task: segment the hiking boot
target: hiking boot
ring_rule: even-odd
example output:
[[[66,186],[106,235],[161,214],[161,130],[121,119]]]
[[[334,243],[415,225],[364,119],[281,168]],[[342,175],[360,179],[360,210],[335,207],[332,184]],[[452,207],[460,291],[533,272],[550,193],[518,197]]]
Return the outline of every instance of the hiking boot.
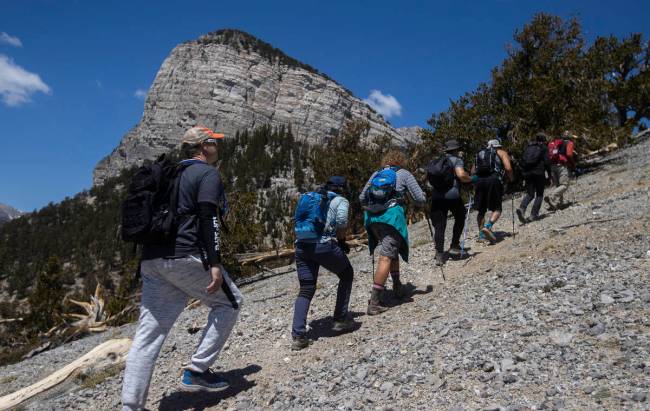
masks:
[[[554,204],[552,202],[550,198],[551,197],[546,196],[545,195],[544,200],[547,204],[550,211],[554,212],[557,210],[557,206]]]
[[[309,346],[311,342],[310,341],[307,337],[303,335],[304,336],[297,336],[299,337],[293,336],[291,347],[292,352],[293,351],[298,351],[308,347]]]
[[[332,326],[331,330],[334,332],[340,333],[349,332],[354,330],[357,324],[354,320],[350,319],[341,319],[339,320],[334,320]]]
[[[393,295],[396,299],[401,299],[403,296],[403,286],[400,280],[393,280],[393,285],[392,289]]]
[[[380,305],[381,294],[383,290],[373,288],[371,292],[371,297],[368,303],[367,315],[377,315],[382,313],[388,310],[388,308]]]
[[[185,369],[183,374],[181,384],[183,389],[191,391],[208,391],[212,392],[225,390],[230,387],[229,381],[215,373],[209,369],[202,373],[195,372]]]
[[[486,239],[490,241],[491,243],[495,243],[497,240],[497,239],[492,231],[489,227],[486,226],[482,228],[481,231],[484,235]]]
[[[462,251],[461,250],[460,246],[456,245],[451,245],[449,251],[448,249],[448,253],[450,256],[455,258],[460,257]]]
[[[536,221],[540,219],[540,217],[536,215],[532,215],[528,217],[526,221],[529,223]]]
[[[435,259],[435,265],[438,266],[443,266],[445,263],[445,256],[444,252],[436,252]]]
[[[525,211],[519,208],[515,210],[517,211],[516,212],[517,216],[521,224],[525,224],[527,221],[525,217]]]

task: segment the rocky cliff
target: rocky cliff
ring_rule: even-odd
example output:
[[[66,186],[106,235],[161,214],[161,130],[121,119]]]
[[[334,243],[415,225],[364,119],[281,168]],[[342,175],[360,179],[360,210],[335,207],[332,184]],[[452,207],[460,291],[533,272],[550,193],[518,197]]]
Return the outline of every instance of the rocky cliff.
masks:
[[[370,125],[369,138],[387,133],[399,142],[403,141],[403,137],[369,106],[346,89],[315,69],[288,56],[281,51],[246,33],[234,30],[221,30],[178,45],[163,63],[147,96],[142,119],[122,140],[117,148],[97,165],[94,172],[94,184],[102,183],[105,178],[116,175],[120,169],[154,157],[177,145],[185,129],[196,124],[202,124],[232,136],[238,131],[265,124],[278,125],[291,125],[294,136],[317,144],[335,136],[348,119],[365,119]]]

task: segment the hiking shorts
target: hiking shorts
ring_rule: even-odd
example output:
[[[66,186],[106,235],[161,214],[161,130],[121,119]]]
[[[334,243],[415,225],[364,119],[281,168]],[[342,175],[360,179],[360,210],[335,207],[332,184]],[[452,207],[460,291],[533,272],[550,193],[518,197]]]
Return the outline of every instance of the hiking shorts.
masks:
[[[479,178],[476,185],[475,194],[475,208],[479,214],[484,214],[488,211],[502,211],[503,185],[497,176],[489,176],[491,177]]]
[[[379,223],[370,224],[370,229],[377,240],[380,255],[386,256],[393,260],[398,259],[400,247],[403,240],[400,234],[390,225]]]

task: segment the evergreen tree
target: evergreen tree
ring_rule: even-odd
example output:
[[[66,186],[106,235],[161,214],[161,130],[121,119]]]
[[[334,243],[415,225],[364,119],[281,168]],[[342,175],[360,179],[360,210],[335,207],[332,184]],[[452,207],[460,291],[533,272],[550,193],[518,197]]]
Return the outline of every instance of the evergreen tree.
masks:
[[[38,273],[34,290],[28,299],[30,308],[29,323],[41,331],[45,331],[52,327],[61,320],[64,293],[62,269],[59,258],[55,256],[50,256],[44,270]]]

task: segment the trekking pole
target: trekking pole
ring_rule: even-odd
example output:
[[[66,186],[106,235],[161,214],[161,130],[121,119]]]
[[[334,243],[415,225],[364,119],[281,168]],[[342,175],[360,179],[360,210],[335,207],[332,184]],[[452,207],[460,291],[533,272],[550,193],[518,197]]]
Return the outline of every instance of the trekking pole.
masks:
[[[463,238],[461,244],[461,260],[464,256],[465,250],[465,243],[467,235],[468,225],[471,207],[473,203],[473,195],[470,195],[469,201],[468,203],[467,212],[464,225],[463,234]]]
[[[514,202],[514,191],[511,195],[511,204],[512,224],[512,229],[513,237],[513,241],[514,243],[516,238],[515,227],[515,221]]]
[[[435,239],[434,234],[432,229],[432,225],[430,221],[429,216],[425,210],[425,218],[427,222],[430,233],[433,241],[435,242]]]

